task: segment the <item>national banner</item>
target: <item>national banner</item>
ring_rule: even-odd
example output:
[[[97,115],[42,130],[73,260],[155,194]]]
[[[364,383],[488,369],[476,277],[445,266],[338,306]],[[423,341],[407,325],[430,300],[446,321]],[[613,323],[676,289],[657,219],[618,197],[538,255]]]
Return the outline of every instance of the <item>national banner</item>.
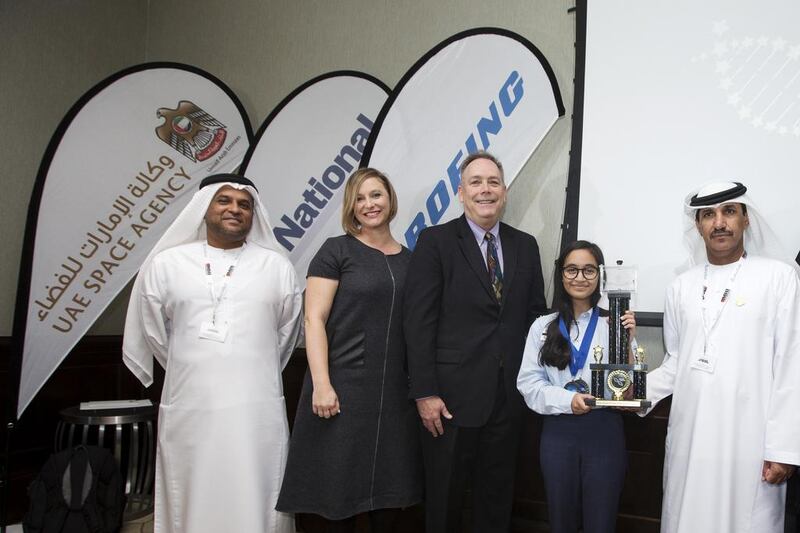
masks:
[[[345,180],[358,167],[378,113],[387,99],[388,87],[374,77],[355,71],[336,71],[315,78],[300,86],[279,104],[260,128],[242,166],[242,173],[255,183],[270,217],[274,235],[292,262],[301,281],[305,279],[308,264],[325,239],[342,233],[341,220],[341,206]]]
[[[393,226],[396,234],[406,246],[413,249],[419,232],[426,227],[445,222],[461,214],[457,191],[460,182],[459,165],[467,155],[479,150],[491,151],[503,163],[506,185],[511,183],[564,109],[554,73],[541,52],[529,41],[510,31],[494,28],[479,28],[457,34],[436,46],[417,62],[403,77],[377,119],[374,132],[366,151],[363,164],[378,168],[388,174],[397,192],[399,207]]]
[[[48,378],[111,301],[135,274],[154,244],[185,205],[203,177],[213,173],[233,171],[242,161],[252,136],[250,125],[236,96],[217,79],[197,68],[171,63],[154,63],[131,67],[97,84],[72,107],[54,134],[41,165],[30,204],[18,291],[13,344],[22,353],[21,374],[17,411],[18,417]]]

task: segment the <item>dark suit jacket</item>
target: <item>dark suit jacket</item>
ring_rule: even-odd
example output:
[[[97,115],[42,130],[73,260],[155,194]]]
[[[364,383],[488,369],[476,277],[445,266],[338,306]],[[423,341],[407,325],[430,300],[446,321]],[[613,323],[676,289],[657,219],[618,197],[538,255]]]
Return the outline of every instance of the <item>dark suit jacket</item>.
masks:
[[[410,398],[416,399],[437,395],[442,398],[453,417],[452,424],[465,427],[477,427],[485,424],[491,412],[497,387],[498,369],[502,362],[510,415],[517,416],[525,405],[515,386],[526,336],[532,322],[546,310],[540,258],[537,242],[533,236],[501,223],[499,231],[503,257],[503,294],[501,304],[496,301],[489,281],[486,262],[464,215],[455,220],[423,230],[418,238],[406,279],[404,301],[404,324],[410,380]]]

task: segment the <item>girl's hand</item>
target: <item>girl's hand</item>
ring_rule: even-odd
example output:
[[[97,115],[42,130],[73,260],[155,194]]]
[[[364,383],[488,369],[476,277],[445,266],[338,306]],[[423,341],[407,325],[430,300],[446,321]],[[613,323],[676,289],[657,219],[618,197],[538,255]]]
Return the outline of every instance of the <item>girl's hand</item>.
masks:
[[[589,412],[593,408],[585,403],[587,399],[592,399],[594,398],[591,394],[575,393],[572,398],[571,407],[573,414],[578,415],[584,414]]]
[[[629,338],[632,339],[635,337],[636,324],[634,311],[628,310],[621,317],[621,322],[624,328],[628,330]]]

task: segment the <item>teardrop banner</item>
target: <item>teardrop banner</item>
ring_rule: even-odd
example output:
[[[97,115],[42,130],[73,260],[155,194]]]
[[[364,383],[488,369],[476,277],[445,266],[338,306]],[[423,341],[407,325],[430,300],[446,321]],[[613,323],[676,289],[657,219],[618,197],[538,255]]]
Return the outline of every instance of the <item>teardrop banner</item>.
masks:
[[[358,167],[378,113],[387,99],[389,88],[371,75],[353,71],[335,71],[315,78],[298,87],[277,106],[261,126],[242,166],[243,173],[257,185],[269,214],[275,237],[287,253],[303,283],[310,260],[328,237],[342,234],[341,209],[345,180]]]
[[[18,287],[14,327],[14,354],[21,359],[17,417],[21,414],[67,354],[136,272],[153,245],[189,200],[202,178],[213,173],[233,171],[242,161],[253,135],[251,127],[238,97],[218,79],[195,67],[174,63],[148,63],[120,71],[93,87],[69,110],[50,141],[39,170],[30,203]]]
[[[456,195],[460,180],[459,165],[468,154],[481,150],[491,151],[503,163],[506,185],[511,183],[555,122],[565,112],[555,75],[543,54],[528,40],[514,32],[497,28],[477,28],[454,35],[430,50],[403,76],[379,115],[363,158],[363,165],[375,167],[387,173],[395,186],[398,197],[399,209],[393,227],[405,245],[413,249],[420,231],[426,227],[451,220],[463,213]]]

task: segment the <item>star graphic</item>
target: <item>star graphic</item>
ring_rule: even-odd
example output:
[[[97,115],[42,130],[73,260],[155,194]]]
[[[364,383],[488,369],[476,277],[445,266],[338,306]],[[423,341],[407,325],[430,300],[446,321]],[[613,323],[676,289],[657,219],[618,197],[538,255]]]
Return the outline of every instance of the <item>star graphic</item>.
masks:
[[[729,26],[726,20],[721,20],[713,23],[712,31],[715,35],[720,36],[729,30]]]
[[[759,116],[754,117],[751,123],[754,127],[761,127],[763,124],[763,118],[761,115],[757,115]]]
[[[766,132],[767,131],[772,131],[776,130],[777,126],[777,122],[775,121],[768,121],[765,127]]]
[[[788,132],[788,128],[785,126],[781,126],[778,131],[780,135],[784,135]]]
[[[726,42],[718,42],[714,44],[713,54],[716,56],[721,56],[727,53],[728,49],[728,46]]]
[[[720,61],[716,63],[715,73],[724,74],[728,71],[730,67],[730,63],[727,61]]]
[[[762,47],[767,45],[769,41],[768,37],[764,36],[762,36],[758,38],[757,43],[759,46],[763,46]]]
[[[738,49],[740,45],[740,42],[737,40],[734,40],[730,41],[730,48],[734,50]]]
[[[733,93],[728,96],[727,101],[728,104],[736,106],[741,101],[741,97],[739,93],[737,92],[738,93]]]
[[[742,42],[742,47],[746,49],[749,49],[754,43],[754,39],[751,37],[746,37]]]
[[[774,39],[772,43],[772,46],[773,50],[780,51],[784,49],[786,47],[787,41],[781,37],[777,37],[779,38]]]
[[[740,119],[744,120],[750,117],[751,115],[751,109],[750,107],[745,105],[740,108],[738,112],[738,115]]]
[[[797,137],[800,137],[800,126],[794,126],[792,130],[792,134]]]
[[[727,91],[728,90],[732,87],[732,78],[728,77],[721,80],[719,85],[720,89]],[[736,96],[738,103],[738,97],[739,99],[738,92],[737,94],[729,96],[729,103],[732,96]]]
[[[789,59],[796,60],[800,57],[800,45],[795,45],[790,47],[787,53],[787,56]]]

